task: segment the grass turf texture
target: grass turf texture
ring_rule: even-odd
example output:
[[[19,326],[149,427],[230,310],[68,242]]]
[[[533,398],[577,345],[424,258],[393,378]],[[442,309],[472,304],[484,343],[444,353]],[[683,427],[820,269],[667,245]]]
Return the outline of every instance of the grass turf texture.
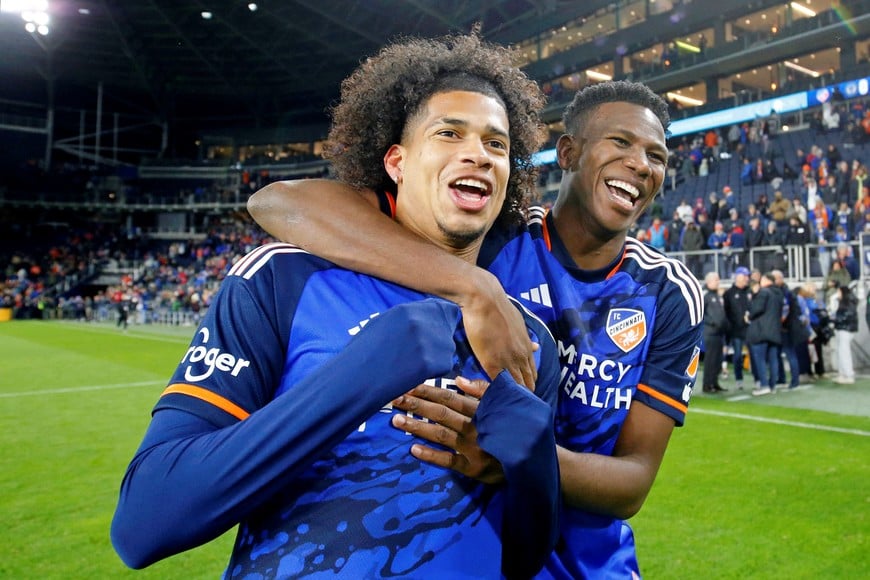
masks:
[[[127,570],[114,553],[107,536],[121,478],[147,426],[151,408],[185,350],[194,328],[132,327],[126,335],[111,326],[15,321],[0,324],[0,425],[0,512],[5,520],[0,532],[5,557],[0,560],[0,578],[218,578],[224,569],[232,543],[233,531],[209,544],[137,572]],[[772,397],[733,402],[712,397],[695,397],[685,427],[676,430],[654,487],[641,513],[633,521],[643,574],[648,578],[867,578],[867,514],[870,503],[870,417],[794,408],[796,398],[836,389],[828,381],[809,391],[773,396],[793,406],[783,407]],[[870,401],[870,380],[855,385],[856,406]],[[836,428],[857,433],[812,429],[780,421]]]

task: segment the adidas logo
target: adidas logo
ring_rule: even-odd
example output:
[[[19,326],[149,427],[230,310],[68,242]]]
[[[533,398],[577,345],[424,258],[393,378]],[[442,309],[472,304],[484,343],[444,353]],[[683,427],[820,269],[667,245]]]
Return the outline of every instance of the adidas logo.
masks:
[[[543,305],[548,307],[552,307],[552,303],[549,291],[549,285],[545,283],[519,294],[520,298],[530,302]]]
[[[369,316],[369,318],[364,320],[360,321],[358,325],[347,330],[349,335],[354,336],[362,330],[366,324],[379,315],[380,314],[376,312]]]

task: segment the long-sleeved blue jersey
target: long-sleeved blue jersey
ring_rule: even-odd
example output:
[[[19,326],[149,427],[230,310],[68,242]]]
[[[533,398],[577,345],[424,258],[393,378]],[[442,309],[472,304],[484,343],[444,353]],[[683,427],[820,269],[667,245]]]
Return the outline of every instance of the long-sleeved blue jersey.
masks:
[[[425,380],[454,390],[454,377],[485,378],[465,341],[456,305],[364,275],[350,272],[284,243],[260,247],[233,266],[155,409],[151,425],[125,476],[112,529],[112,541],[124,561],[137,568],[207,541],[241,523],[226,577],[386,578],[395,577],[500,577],[502,565],[507,576],[528,577],[540,568],[558,538],[559,482],[552,425],[559,372],[555,344],[545,325],[525,312],[532,339],[542,344],[535,395],[515,383],[505,371],[493,380],[474,416],[481,447],[502,462],[507,482],[500,486],[487,485],[415,459],[408,450],[418,440],[391,426],[391,400]]]
[[[492,229],[486,240],[478,263],[497,276],[508,292],[545,321],[556,338],[562,367],[556,423],[557,444],[572,451],[611,455],[632,402],[638,401],[672,418],[677,425],[682,425],[695,381],[703,317],[701,286],[683,264],[629,237],[616,262],[596,272],[578,269],[543,207],[531,209],[528,227],[512,231]],[[562,539],[540,578],[594,578],[631,577],[631,573],[639,574],[632,531],[624,520],[600,516],[565,506],[560,521]]]

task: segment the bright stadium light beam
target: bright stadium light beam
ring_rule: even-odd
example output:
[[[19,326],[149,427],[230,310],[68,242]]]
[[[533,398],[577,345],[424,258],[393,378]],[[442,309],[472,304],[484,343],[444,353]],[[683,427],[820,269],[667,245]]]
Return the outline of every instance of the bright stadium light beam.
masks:
[[[814,17],[818,14],[816,12],[802,4],[798,2],[792,1],[790,4],[791,8],[797,12],[799,12],[805,16],[810,17]]]
[[[685,41],[678,40],[674,42],[677,46],[687,51],[695,53],[700,53],[700,48]]]
[[[587,77],[600,81],[608,81],[612,80],[612,76],[606,74],[591,70],[587,70],[586,73]]]
[[[810,76],[814,78],[817,78],[821,76],[821,73],[804,67],[789,61],[785,61],[784,64],[785,66],[794,70]]]
[[[704,104],[704,101],[689,97],[681,95],[673,92],[669,92],[665,95],[669,98],[690,106],[699,106]]]

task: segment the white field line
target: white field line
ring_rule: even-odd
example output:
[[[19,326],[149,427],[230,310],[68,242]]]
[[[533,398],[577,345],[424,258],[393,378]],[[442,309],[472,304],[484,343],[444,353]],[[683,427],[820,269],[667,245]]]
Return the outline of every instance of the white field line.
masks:
[[[110,325],[78,323],[67,321],[60,321],[56,322],[46,321],[33,321],[34,324],[53,325],[60,326],[66,330],[106,335],[114,335],[122,339],[131,338],[161,342],[167,342],[179,344],[189,344],[194,335],[195,328],[190,326],[190,334],[186,336],[170,334],[151,333],[137,330],[137,325],[130,325],[128,333]]]
[[[691,408],[690,413],[696,413],[720,416],[724,417],[768,423],[808,429],[835,432],[863,436],[870,436],[870,432],[856,429],[851,429],[822,425],[784,420],[725,412],[695,408]]]
[[[50,394],[62,394],[115,389],[121,389],[148,386],[158,386],[165,383],[157,380],[139,382],[102,385],[85,386],[31,391],[25,391],[6,393],[0,393],[0,398],[15,398],[31,396],[40,396]]]

